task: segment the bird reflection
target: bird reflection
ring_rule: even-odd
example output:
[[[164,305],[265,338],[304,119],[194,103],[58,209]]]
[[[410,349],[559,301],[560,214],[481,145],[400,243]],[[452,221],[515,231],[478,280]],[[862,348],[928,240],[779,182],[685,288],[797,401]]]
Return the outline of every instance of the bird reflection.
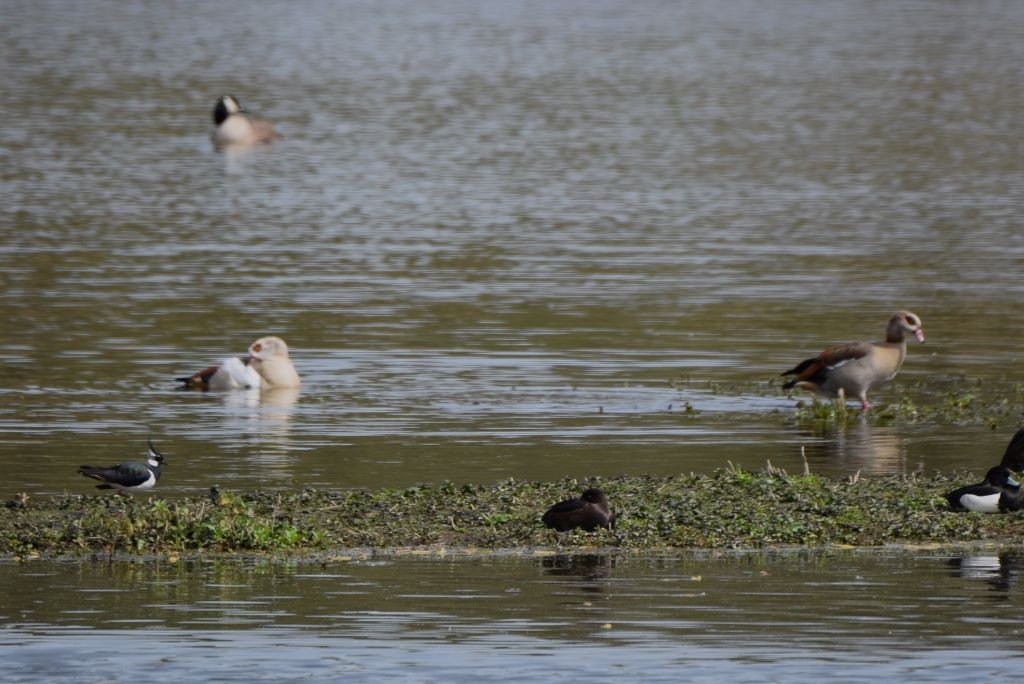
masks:
[[[257,389],[224,393],[223,400],[225,405],[229,410],[225,416],[230,432],[238,432],[240,428],[252,434],[255,441],[265,448],[262,455],[265,465],[275,464],[286,458],[290,448],[290,437],[291,419],[300,392],[299,388],[281,388],[261,391]]]
[[[285,388],[265,390],[261,391],[258,388],[228,392],[222,395],[225,405],[230,408],[247,409],[250,416],[258,419],[265,418],[270,422],[287,423],[290,418],[291,408],[297,401],[300,390],[296,388]]]
[[[998,601],[1008,600],[1010,587],[1015,583],[1020,573],[1022,563],[1021,556],[1016,553],[1006,552],[998,555],[966,556],[950,559],[948,562],[953,571],[952,576],[966,579],[981,580],[989,584],[994,594],[991,598]]]
[[[611,556],[606,554],[559,554],[554,556],[543,558],[542,563],[545,574],[562,577],[577,577],[588,583],[609,578],[615,563]],[[584,591],[603,593],[605,588],[598,584],[593,585],[585,584],[580,588]]]
[[[819,469],[829,471],[839,470],[851,473],[859,471],[866,475],[888,475],[905,472],[906,451],[902,438],[894,428],[869,424],[864,418],[850,424],[832,427],[825,427],[805,432],[809,435],[825,441],[806,445],[807,461],[812,470]]]

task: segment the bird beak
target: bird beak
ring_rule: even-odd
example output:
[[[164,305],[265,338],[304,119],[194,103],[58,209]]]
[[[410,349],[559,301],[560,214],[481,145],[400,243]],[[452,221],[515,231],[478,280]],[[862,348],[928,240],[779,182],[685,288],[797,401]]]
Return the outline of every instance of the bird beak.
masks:
[[[918,328],[918,329],[914,331],[915,338],[921,343],[925,343],[925,336],[922,329]]]

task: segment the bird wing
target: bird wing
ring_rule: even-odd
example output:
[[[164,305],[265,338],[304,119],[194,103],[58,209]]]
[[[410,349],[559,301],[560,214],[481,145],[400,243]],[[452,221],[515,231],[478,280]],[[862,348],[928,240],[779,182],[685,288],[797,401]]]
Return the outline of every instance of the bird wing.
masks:
[[[228,374],[234,382],[241,388],[259,388],[261,385],[261,377],[252,365],[246,361],[235,357],[224,360],[219,369]]]
[[[557,513],[566,513],[578,510],[587,506],[587,503],[579,499],[573,499],[557,503],[550,507],[545,515]]]
[[[873,345],[868,342],[851,342],[830,347],[822,352],[818,357],[825,366],[829,369],[833,369],[851,361],[865,357],[872,351]]]
[[[1024,428],[1022,428],[1012,437],[1005,451],[1000,465],[1006,467],[1015,472],[1019,472],[1024,470]]]
[[[278,139],[280,136],[274,129],[273,125],[268,121],[256,119],[251,119],[252,126],[258,140],[262,142],[272,141]]]
[[[998,503],[1002,490],[996,486],[984,483],[962,487],[947,494],[945,498],[949,501],[950,506],[953,510],[962,511],[967,510],[993,512],[998,510]]]
[[[126,487],[137,486],[147,481],[152,473],[146,464],[138,462],[125,462],[114,466],[104,468],[100,467],[80,466],[79,473],[87,477],[107,483],[114,483]]]
[[[210,379],[217,371],[220,366],[211,366],[188,377],[182,377],[176,378],[176,381],[184,383],[185,388],[199,388],[206,389]]]
[[[813,380],[820,374],[839,367],[848,362],[862,358],[868,355],[874,346],[868,342],[851,342],[832,346],[821,352],[818,356],[805,360],[790,370],[786,371],[781,375],[796,375],[799,380]]]

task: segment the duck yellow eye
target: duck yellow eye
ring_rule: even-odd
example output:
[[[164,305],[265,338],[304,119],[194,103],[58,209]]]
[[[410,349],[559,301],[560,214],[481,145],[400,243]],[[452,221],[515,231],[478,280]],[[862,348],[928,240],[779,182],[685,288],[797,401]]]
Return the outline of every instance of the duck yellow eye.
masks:
[[[262,349],[262,345],[257,343],[253,345],[252,350],[252,351],[257,353],[261,351]]]

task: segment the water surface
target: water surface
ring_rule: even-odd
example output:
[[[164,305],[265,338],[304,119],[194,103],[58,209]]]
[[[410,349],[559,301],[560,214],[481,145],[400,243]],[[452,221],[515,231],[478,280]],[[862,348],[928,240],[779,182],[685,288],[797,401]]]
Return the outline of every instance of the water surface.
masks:
[[[861,679],[865,671],[923,681],[1004,677],[1019,667],[1024,651],[1017,611],[1020,553],[786,553],[633,558],[604,555],[422,559],[383,557],[318,564],[184,562],[123,564],[48,562],[0,565],[0,575],[9,590],[0,601],[0,643],[7,681],[88,681],[92,673],[106,681],[136,681],[140,671],[153,681],[168,681],[202,672],[205,679],[220,681],[409,677],[427,681],[461,681],[491,675],[513,680],[633,677],[648,681],[677,681],[681,670],[694,681]]]
[[[1024,289],[1015,276],[1024,261],[1020,67],[1024,53],[1024,10],[1013,3],[617,2],[264,3],[241,12],[231,4],[132,5],[96,0],[82,3],[10,2],[0,8],[1,125],[0,316],[5,322],[0,447],[5,492],[88,491],[75,466],[139,456],[149,435],[171,455],[172,469],[160,488],[171,497],[209,487],[398,486],[418,482],[707,471],[728,462],[802,468],[801,446],[815,471],[835,475],[986,466],[1015,426],[893,429],[864,426],[809,435],[785,420],[795,401],[767,388],[777,373],[832,342],[878,338],[890,310],[909,307],[924,318],[930,343],[914,347],[897,384],[876,394],[883,403],[905,393],[927,402],[967,377],[1016,382]],[[252,339],[272,332],[287,339],[305,383],[298,396],[208,396],[176,392],[173,379],[245,350]],[[281,144],[241,153],[217,153],[208,140],[211,103],[229,91],[280,128]]]
[[[913,346],[902,374],[873,399],[932,402],[974,380],[1002,389],[1021,381],[1024,154],[1021,131],[1024,6],[1018,3],[913,0],[832,2],[384,1],[227,3],[11,2],[0,4],[0,315],[4,333],[0,353],[0,495],[93,491],[74,468],[140,456],[150,436],[170,457],[160,495],[191,495],[208,488],[382,487],[424,482],[662,474],[772,464],[840,476],[988,467],[1017,426],[853,426],[814,430],[791,421],[795,400],[772,388],[778,373],[833,342],[879,338],[890,310],[908,308],[923,317],[929,343]],[[1020,667],[1019,554],[925,554],[433,559],[381,558],[319,564],[1,563],[0,642],[8,681],[321,679],[631,679],[716,681],[1004,678]],[[299,393],[207,395],[176,391],[173,379],[235,354],[266,333],[285,337],[305,383]],[[225,155],[209,144],[210,109],[225,91],[276,123],[284,138],[272,147]]]

